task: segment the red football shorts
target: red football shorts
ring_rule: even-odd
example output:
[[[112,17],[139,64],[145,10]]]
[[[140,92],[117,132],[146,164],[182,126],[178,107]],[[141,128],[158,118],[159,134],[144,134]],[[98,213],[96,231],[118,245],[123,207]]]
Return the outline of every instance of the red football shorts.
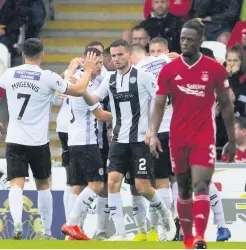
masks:
[[[193,147],[181,147],[179,146],[175,147],[174,145],[170,146],[170,150],[172,167],[173,172],[177,174],[182,173],[189,171],[191,166],[201,166],[210,168],[214,168],[215,167],[216,155],[215,145],[211,145],[207,147],[201,147],[197,146]]]

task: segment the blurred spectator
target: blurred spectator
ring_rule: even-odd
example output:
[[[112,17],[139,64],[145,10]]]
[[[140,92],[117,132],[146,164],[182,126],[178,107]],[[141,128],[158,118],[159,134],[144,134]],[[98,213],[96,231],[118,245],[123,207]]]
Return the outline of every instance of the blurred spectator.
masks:
[[[132,30],[132,38],[131,43],[132,45],[136,44],[140,44],[144,46],[148,52],[149,49],[148,48],[149,41],[150,43],[150,38],[148,33],[145,28],[144,28],[140,26],[135,26]]]
[[[192,6],[192,0],[170,0],[170,4],[168,9],[170,13],[174,14],[174,15],[182,17],[187,18],[187,17]]]
[[[139,24],[139,26],[144,27],[147,31],[151,39],[152,39],[158,36],[163,38],[167,40],[169,45],[169,49],[170,51],[179,53],[180,51],[180,45],[179,38],[183,23],[180,18],[168,12],[168,10],[169,0],[152,0],[152,5],[153,11],[146,19]]]
[[[238,116],[242,116],[246,117],[246,73],[245,56],[242,48],[240,45],[236,45],[232,47],[231,47],[227,50],[225,66],[228,72],[229,76],[228,80],[231,88],[232,89],[235,96],[235,115]]]
[[[29,2],[29,9],[27,19],[26,28],[25,39],[32,38],[37,38],[39,35],[41,29],[45,21],[46,13],[45,6],[43,0],[28,0]]]
[[[238,44],[242,45],[244,49],[244,53],[246,54],[246,21],[239,21],[236,25],[233,30],[229,41],[227,45],[228,48],[237,44]]]
[[[29,8],[28,7],[28,0],[0,0],[0,43],[2,43],[8,48],[11,53],[14,51],[13,46],[18,40],[20,31],[20,27],[25,24]]]
[[[169,45],[169,49],[170,51],[180,53],[180,46],[179,39],[181,30],[183,23],[180,18],[168,12],[168,10],[169,0],[152,0],[152,2],[153,12],[143,21],[139,24],[139,26],[146,29],[150,37],[150,39],[152,39],[158,36],[163,38],[167,40]],[[124,32],[122,38],[128,41],[131,41],[131,33],[127,32]]]
[[[169,53],[168,46],[168,42],[167,40],[160,37],[156,37],[152,39],[149,44],[149,55],[152,56],[157,57],[161,55],[162,54],[167,54]]]
[[[235,45],[237,46],[232,47],[227,50],[225,66],[228,72],[229,77],[228,78],[229,83],[232,90],[230,97],[234,104],[235,116],[246,116],[246,92],[245,57],[242,49],[239,45]],[[217,128],[216,141],[216,146],[221,149],[226,143],[228,141],[227,134],[223,120],[218,105],[217,107],[217,111],[216,124]],[[221,154],[221,150],[217,150],[217,159],[220,159]]]
[[[191,8],[192,4],[192,0],[170,0],[169,6],[168,9],[169,12],[177,16],[184,17],[188,16],[188,14]],[[152,0],[147,0],[145,1],[144,10],[144,17],[147,18],[151,13],[153,11],[152,6]]]
[[[232,30],[234,25],[238,21],[241,8],[241,0],[193,0],[193,9],[192,7],[194,17],[201,18],[204,23],[206,24],[205,29],[205,36],[206,40],[216,41],[216,40],[221,42],[227,45]]]
[[[244,117],[237,117],[235,121],[235,134],[237,147],[236,154],[234,160],[234,162],[239,163],[246,163],[246,118]],[[221,160],[224,162],[228,162],[229,159],[227,155],[224,155],[222,152],[222,155]]]

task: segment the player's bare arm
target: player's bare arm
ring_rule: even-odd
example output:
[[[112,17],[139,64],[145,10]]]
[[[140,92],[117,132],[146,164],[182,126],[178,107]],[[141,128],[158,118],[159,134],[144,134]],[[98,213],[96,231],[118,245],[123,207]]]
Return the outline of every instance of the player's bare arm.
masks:
[[[157,95],[156,97],[152,111],[151,117],[150,134],[150,150],[153,155],[157,158],[159,158],[159,154],[157,151],[157,150],[161,152],[162,152],[162,148],[159,140],[157,136],[159,129],[163,117],[164,111],[164,107],[165,109],[167,99],[167,95]]]
[[[82,78],[78,80],[76,80],[76,84],[70,84],[66,92],[64,93],[66,94],[74,96],[83,96],[85,95],[88,84],[91,78],[92,73],[97,64],[98,58],[94,53],[88,53],[85,60],[84,65],[84,73]],[[71,77],[71,73],[75,74],[74,73],[73,69],[75,68],[74,64],[71,65],[70,69],[68,69],[68,74],[67,72],[66,78],[69,78],[69,80],[75,80],[73,79],[75,78]],[[96,103],[96,102],[91,105],[89,106],[91,106]]]
[[[150,138],[151,132],[150,134],[150,130],[149,128],[146,132],[146,134],[144,140],[145,144],[148,145],[150,144]],[[163,114],[164,113],[168,105],[168,103],[167,101],[163,110]]]
[[[86,103],[90,106],[94,105],[95,104],[101,100],[96,96],[87,92],[86,90],[83,94],[83,97]]]
[[[229,162],[233,162],[236,152],[236,143],[234,125],[234,113],[233,104],[230,97],[230,90],[226,91],[217,93],[217,97],[220,107],[221,112],[226,128],[228,136],[228,142],[224,149],[225,154],[228,155],[229,159]]]
[[[112,113],[107,111],[105,111],[101,108],[100,108],[98,109],[97,109],[93,111],[92,111],[95,116],[97,120],[102,121],[111,121],[112,119]]]

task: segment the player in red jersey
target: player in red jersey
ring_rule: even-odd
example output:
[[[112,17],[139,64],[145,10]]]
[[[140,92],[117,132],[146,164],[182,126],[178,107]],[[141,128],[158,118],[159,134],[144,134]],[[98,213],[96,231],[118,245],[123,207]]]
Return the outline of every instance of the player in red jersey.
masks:
[[[246,117],[237,117],[235,120],[235,132],[237,149],[236,150],[236,154],[234,160],[234,162],[239,163],[246,163]],[[228,162],[228,156],[224,154],[224,151],[222,154],[221,161],[226,162]]]
[[[178,204],[177,205],[180,222],[184,235],[184,240],[185,248],[205,249],[207,247],[204,237],[210,211],[209,186],[214,170],[216,157],[215,144],[215,92],[217,95],[217,99],[223,110],[221,110],[227,130],[229,141],[225,149],[225,153],[229,156],[229,161],[233,160],[236,148],[234,128],[234,116],[232,103],[229,98],[229,85],[227,80],[227,72],[221,65],[214,60],[202,55],[199,51],[202,43],[202,39],[204,28],[203,24],[191,19],[189,22],[185,23],[181,31],[180,42],[182,51],[182,55],[177,59],[165,66],[159,74],[157,95],[152,113],[150,146],[151,153],[158,158],[159,154],[162,150],[160,142],[157,136],[160,123],[162,119],[167,97],[170,94],[173,106],[173,113],[170,130],[170,148],[173,171],[175,172],[178,184],[179,192]],[[193,219],[195,224],[196,234],[194,238],[192,231]],[[194,193],[194,201],[193,199],[192,193]]]

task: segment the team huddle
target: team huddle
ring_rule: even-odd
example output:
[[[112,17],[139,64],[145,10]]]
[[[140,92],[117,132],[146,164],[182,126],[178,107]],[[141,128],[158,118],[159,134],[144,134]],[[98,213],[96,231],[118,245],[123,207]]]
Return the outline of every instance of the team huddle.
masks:
[[[116,40],[105,50],[100,42],[94,41],[87,45],[84,54],[84,59],[76,58],[72,60],[67,70],[60,76],[53,72],[43,70],[39,67],[44,57],[42,42],[37,39],[28,39],[23,46],[24,65],[9,69],[0,77],[0,87],[6,89],[10,117],[6,139],[7,146],[6,150],[7,172],[10,183],[9,202],[10,210],[14,223],[14,239],[22,239],[22,218],[24,178],[28,175],[28,166],[32,170],[38,192],[38,205],[44,229],[43,239],[52,240],[51,229],[53,203],[48,180],[51,174],[51,165],[49,143],[49,130],[50,108],[53,103],[61,103],[62,107],[57,119],[57,130],[63,147],[62,164],[66,167],[67,183],[64,193],[64,202],[66,221],[61,229],[68,240],[90,240],[82,228],[91,204],[96,199],[98,216],[95,240],[123,241],[127,240],[120,189],[123,181],[130,185],[133,215],[138,231],[134,238],[135,241],[162,241],[183,240],[185,248],[203,249],[208,247],[204,238],[211,205],[218,228],[217,240],[224,241],[230,239],[230,232],[225,226],[223,207],[217,188],[211,181],[216,160],[215,147],[215,129],[214,125],[215,99],[219,102],[227,130],[229,141],[224,150],[229,162],[233,160],[235,153],[235,141],[233,108],[229,96],[229,86],[225,69],[219,63],[199,53],[204,28],[201,23],[192,20],[183,25],[180,39],[182,54],[169,53],[167,41],[161,38],[154,38],[149,45],[149,55],[143,46],[137,44],[131,46],[124,40]],[[108,239],[107,228],[110,216],[114,223],[116,234]],[[149,210],[150,228],[147,228],[146,214]],[[172,198],[170,196],[170,184],[171,182]],[[192,232],[195,225],[195,236]]]

